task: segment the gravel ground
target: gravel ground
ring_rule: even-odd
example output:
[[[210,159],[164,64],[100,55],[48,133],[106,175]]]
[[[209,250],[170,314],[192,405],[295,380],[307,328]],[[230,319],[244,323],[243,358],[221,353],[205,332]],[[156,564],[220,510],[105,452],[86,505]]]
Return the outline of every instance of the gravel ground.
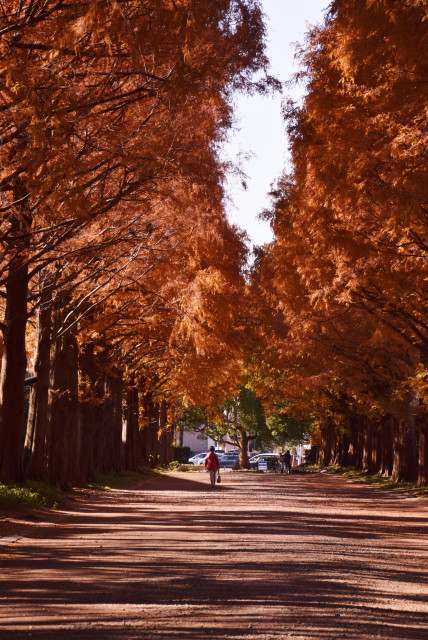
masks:
[[[80,499],[72,510],[55,515],[55,522],[41,522],[25,529],[22,538],[9,534],[1,547],[0,639],[77,640],[149,639],[178,640],[223,639],[256,640],[373,639],[428,640],[428,508],[426,499],[401,496],[339,477],[322,474],[266,474],[224,473],[222,484],[211,490],[205,473],[174,473],[148,480],[133,489],[96,492]]]

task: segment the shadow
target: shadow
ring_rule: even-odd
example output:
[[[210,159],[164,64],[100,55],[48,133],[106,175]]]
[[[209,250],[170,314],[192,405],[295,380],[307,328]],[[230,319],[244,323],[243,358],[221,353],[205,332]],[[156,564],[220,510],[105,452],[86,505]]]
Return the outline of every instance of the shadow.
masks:
[[[32,536],[7,549],[1,560],[2,595],[7,597],[7,609],[0,620],[0,638],[93,639],[161,638],[166,639],[234,638],[279,637],[284,630],[300,639],[351,637],[357,640],[370,638],[423,640],[427,638],[428,513],[424,505],[385,494],[367,486],[349,485],[334,478],[295,476],[260,476],[230,473],[228,488],[212,492],[206,485],[206,477],[190,479],[179,473],[145,482],[138,488],[105,492],[89,504],[81,504],[75,513],[64,513],[64,519],[57,527],[33,529]]]

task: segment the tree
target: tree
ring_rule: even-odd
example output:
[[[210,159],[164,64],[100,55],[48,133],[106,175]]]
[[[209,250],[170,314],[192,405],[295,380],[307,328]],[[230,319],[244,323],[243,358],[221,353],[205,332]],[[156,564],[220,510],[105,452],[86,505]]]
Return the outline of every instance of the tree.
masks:
[[[367,451],[359,456],[358,464],[370,466],[370,455],[377,446],[377,422],[393,443],[393,477],[412,479],[415,467],[415,415],[425,421],[423,378],[426,367],[427,322],[426,313],[426,215],[423,192],[425,182],[421,143],[424,138],[424,80],[427,65],[420,51],[426,40],[423,9],[418,1],[356,3],[350,0],[333,2],[324,26],[313,29],[300,53],[308,93],[300,106],[288,105],[286,112],[293,162],[293,172],[279,181],[271,217],[276,239],[260,259],[257,285],[278,323],[278,311],[283,315],[282,330],[270,322],[270,331],[280,342],[264,343],[263,352],[271,370],[278,372],[273,384],[283,385],[288,401],[303,405],[320,420],[321,429],[325,434],[325,460],[342,455],[339,445],[343,434],[357,424],[358,441],[347,442],[347,450]],[[421,394],[417,403],[413,391],[417,388]],[[425,442],[424,429],[420,429],[421,442]]]
[[[74,339],[81,354],[86,351],[79,338],[82,324],[88,337],[91,321],[102,325],[93,353],[101,351],[108,324],[120,315],[130,330],[114,346],[119,365],[135,369],[141,344],[130,339],[132,323],[147,328],[153,302],[162,319],[156,337],[153,330],[144,332],[144,350],[155,371],[152,377],[166,389],[166,378],[174,359],[167,347],[172,328],[184,332],[183,312],[179,322],[172,312],[177,300],[167,298],[168,280],[163,279],[163,287],[143,288],[135,271],[143,262],[145,275],[160,263],[162,252],[174,253],[173,243],[185,241],[180,226],[185,216],[176,216],[179,206],[160,206],[163,200],[187,201],[188,229],[204,224],[207,203],[212,217],[207,227],[214,231],[216,217],[225,242],[227,233],[221,205],[223,170],[215,149],[232,120],[231,90],[265,90],[272,81],[265,75],[264,28],[260,7],[256,1],[186,2],[71,2],[16,0],[4,6],[0,25],[3,86],[1,91],[2,153],[1,188],[3,221],[1,231],[3,253],[0,268],[0,288],[5,301],[2,326],[4,342],[1,382],[0,473],[3,480],[20,479],[22,446],[21,429],[26,352],[27,314],[51,305],[52,317],[47,313],[37,319],[53,326],[38,334],[51,339],[56,354],[53,362],[60,362],[60,352],[71,351]],[[197,269],[190,275],[220,297],[222,289],[220,274],[227,268],[226,261],[217,274]],[[40,439],[31,429],[26,442],[50,441],[50,432],[45,431]],[[162,213],[161,225],[145,214],[154,208]],[[189,206],[188,193],[200,194],[199,207]],[[50,272],[54,281],[44,287],[38,274]],[[175,251],[175,266],[184,265],[185,252]],[[116,311],[103,319],[93,308]],[[235,232],[230,232],[229,244],[242,245]],[[42,367],[39,351],[37,360],[43,369],[43,394],[48,366]],[[146,304],[132,304],[136,291]],[[262,71],[260,82],[252,82],[255,71]],[[130,265],[120,253],[127,246]],[[158,422],[165,424],[165,411],[163,407]],[[137,314],[125,318],[124,309]],[[69,427],[70,437],[75,437],[75,427]],[[201,367],[200,356],[192,360]],[[187,373],[193,366],[189,356]]]
[[[260,400],[252,390],[241,384],[238,394],[227,398],[219,405],[204,408],[198,407],[184,410],[178,421],[187,429],[211,438],[217,442],[223,442],[237,446],[239,453],[239,464],[241,468],[249,468],[248,447],[250,441],[267,434],[265,415]]]

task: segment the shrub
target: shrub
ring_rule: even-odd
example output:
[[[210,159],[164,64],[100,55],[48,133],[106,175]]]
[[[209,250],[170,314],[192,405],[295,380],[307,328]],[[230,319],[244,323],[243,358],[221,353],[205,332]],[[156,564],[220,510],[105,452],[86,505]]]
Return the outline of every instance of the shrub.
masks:
[[[0,484],[0,507],[3,508],[29,507],[34,509],[39,508],[56,508],[64,503],[66,498],[65,494],[58,489],[42,482],[34,481],[28,481],[22,485]]]

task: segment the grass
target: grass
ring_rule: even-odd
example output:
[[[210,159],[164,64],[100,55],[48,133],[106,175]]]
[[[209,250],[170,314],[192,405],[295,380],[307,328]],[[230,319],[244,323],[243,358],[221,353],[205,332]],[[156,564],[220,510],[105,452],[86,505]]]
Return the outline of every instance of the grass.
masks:
[[[410,495],[424,497],[428,496],[428,487],[418,487],[416,482],[403,481],[397,482],[386,476],[380,476],[376,474],[370,474],[362,470],[351,467],[345,467],[331,466],[326,468],[326,471],[333,474],[342,475],[351,479],[361,480],[375,486],[388,490],[399,492],[404,492]]]
[[[0,484],[0,509],[56,509],[64,505],[67,500],[67,494],[59,489],[39,481],[28,481],[23,484]],[[98,474],[94,482],[88,484],[87,486],[91,488],[127,488],[137,484],[137,483],[146,478],[161,475],[159,471],[148,467],[141,467],[138,472],[126,472],[122,474]]]
[[[124,488],[128,488],[136,484],[146,478],[161,475],[160,470],[155,469],[148,467],[141,467],[138,471],[132,472],[124,472],[120,474],[116,473],[112,474],[97,474],[94,482],[88,484],[89,487],[93,488],[95,487],[109,489],[118,488],[116,489]]]
[[[45,508],[54,509],[59,507],[65,503],[66,499],[66,495],[58,489],[44,483],[35,481],[28,481],[22,485],[8,484],[0,484],[0,508],[5,509],[27,508],[36,509]]]

